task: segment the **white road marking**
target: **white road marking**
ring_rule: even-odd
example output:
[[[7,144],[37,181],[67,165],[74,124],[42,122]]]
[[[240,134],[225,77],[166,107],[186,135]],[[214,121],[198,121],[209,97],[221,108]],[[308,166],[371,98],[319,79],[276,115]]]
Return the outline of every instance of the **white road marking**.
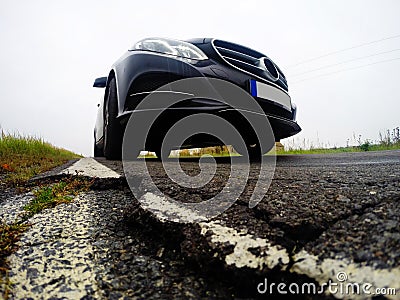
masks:
[[[93,159],[93,158],[86,157],[79,160],[69,167],[59,173],[60,174],[70,174],[74,175],[77,174],[91,177],[104,178],[120,178],[121,175]]]
[[[376,288],[395,288],[398,295],[384,295],[390,299],[400,299],[399,291],[400,287],[400,268],[384,269],[375,269],[369,266],[365,266],[358,264],[346,259],[324,259],[320,260],[317,256],[309,254],[304,250],[294,255],[294,264],[289,270],[290,272],[305,275],[315,280],[321,285],[328,282],[330,280],[334,283],[340,283],[335,276],[340,272],[345,272],[348,276],[348,280],[343,282],[345,291],[345,283],[357,283],[361,286],[364,282],[372,285],[370,292],[373,293]],[[207,235],[211,233],[211,242],[215,244],[221,244],[228,243],[235,246],[233,252],[225,256],[225,261],[227,265],[233,265],[240,269],[244,267],[262,270],[265,266],[270,270],[281,264],[281,270],[287,270],[289,260],[289,256],[285,248],[279,245],[273,245],[270,240],[259,238],[244,231],[238,231],[234,229],[220,225],[215,221],[199,223],[202,235]],[[342,294],[338,293],[332,295],[336,298],[369,299],[373,297],[373,294],[369,295],[363,293],[357,294]],[[250,251],[250,249],[260,248],[260,255],[257,256]]]
[[[305,275],[316,281],[321,285],[330,281],[334,283],[340,283],[335,276],[340,272],[346,272],[348,275],[348,280],[343,283],[345,289],[345,284],[357,283],[361,286],[364,282],[372,285],[370,292],[374,292],[376,288],[395,288],[398,295],[384,295],[390,299],[400,299],[400,267],[389,269],[375,269],[372,267],[355,263],[348,259],[320,259],[316,256],[302,250],[293,256],[295,263],[289,268],[290,256],[287,251],[283,246],[275,244],[267,239],[261,238],[251,234],[244,230],[239,231],[233,228],[222,225],[217,221],[207,221],[193,211],[179,205],[171,202],[166,198],[147,192],[140,200],[142,206],[154,214],[156,218],[163,222],[168,220],[173,221],[172,215],[180,216],[176,220],[182,220],[182,216],[186,216],[188,222],[198,221],[201,235],[211,237],[211,246],[222,245],[227,243],[234,246],[233,252],[226,254],[222,254],[226,264],[240,268],[248,268],[261,270],[265,268],[270,270],[280,266],[281,271],[287,271],[298,274]],[[369,299],[375,296],[373,294],[369,295],[362,292],[359,294],[354,293],[345,295],[338,292],[331,295],[339,299],[347,298],[358,299]],[[259,249],[260,254],[255,254],[251,249]],[[325,290],[329,293],[329,288]]]
[[[16,195],[6,199],[0,203],[0,223],[12,224],[19,220],[21,216],[25,213],[24,206],[34,199],[34,196],[32,192]]]
[[[207,235],[211,230],[211,239],[212,243],[219,244],[217,243],[223,244],[227,243],[234,246],[234,251],[226,256],[225,260],[228,265],[234,265],[238,268],[246,267],[256,269],[261,269],[265,266],[271,269],[280,264],[288,265],[289,261],[289,256],[285,248],[278,246],[273,246],[271,243],[264,239],[259,238],[249,234],[245,231],[238,231],[232,228],[223,226],[214,221],[206,222],[199,223],[202,235]],[[257,256],[249,251],[249,249],[253,249],[258,248],[262,249],[260,256]]]
[[[88,219],[93,208],[84,196],[77,196],[72,204],[62,204],[54,208],[47,209],[29,219],[32,225],[21,237],[18,250],[9,257],[10,269],[10,281],[14,283],[13,292],[15,299],[48,299],[52,298],[63,299],[84,299],[88,294],[87,286],[93,290],[92,298],[99,299],[101,295],[97,283],[95,269],[101,269],[102,265],[96,265],[91,229],[94,225],[92,220]],[[79,206],[74,205],[79,202]]]
[[[397,295],[386,295],[384,296],[390,299],[400,299],[400,268],[398,267],[390,269],[375,269],[370,266],[367,266],[355,263],[347,259],[326,259],[320,260],[317,256],[309,254],[305,250],[301,250],[300,252],[294,255],[294,261],[296,261],[290,270],[290,272],[307,275],[309,277],[314,279],[320,284],[326,283],[330,280],[335,283],[341,283],[335,276],[340,272],[344,272],[348,275],[348,279],[342,282],[344,286],[351,283],[357,283],[359,284],[368,283],[372,285],[368,292],[374,293],[376,288],[395,288],[397,292]],[[376,295],[367,295],[362,293],[358,295],[354,293],[350,295],[346,294],[342,294],[338,293],[333,295],[334,297],[339,298],[366,299],[371,298]]]
[[[148,192],[142,196],[139,201],[140,201],[142,208],[147,210],[153,213],[159,221],[164,222],[168,221],[172,221],[177,222],[182,221],[190,223],[199,222],[207,220],[207,218],[196,213],[195,211],[185,207],[183,205],[179,205],[179,202],[173,202],[169,200],[165,197],[161,197],[149,192]]]

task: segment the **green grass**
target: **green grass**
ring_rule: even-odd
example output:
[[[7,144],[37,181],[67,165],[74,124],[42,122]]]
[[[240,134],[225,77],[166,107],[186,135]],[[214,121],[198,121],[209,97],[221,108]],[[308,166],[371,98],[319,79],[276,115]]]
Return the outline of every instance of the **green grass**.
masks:
[[[277,156],[278,155],[288,155],[313,154],[326,154],[333,153],[354,152],[359,152],[362,150],[355,148],[357,147],[341,147],[339,148],[319,148],[303,149],[299,148],[286,150],[282,150],[276,151]]]
[[[0,174],[4,182],[12,186],[20,186],[30,178],[38,174],[42,173],[62,164],[72,159],[81,157],[81,156],[67,150],[56,147],[38,138],[7,134],[2,133],[0,139]]]
[[[33,215],[42,211],[43,209],[55,207],[57,205],[64,203],[68,203],[72,201],[75,196],[84,191],[88,190],[93,181],[78,176],[62,181],[58,182],[52,185],[42,187],[35,191],[34,192],[34,199],[32,200],[26,205],[24,207],[26,214],[23,219],[25,219]]]
[[[64,192],[67,185],[67,183],[62,181],[51,186],[45,186],[34,192],[35,198],[31,202],[24,206],[24,210],[30,214],[35,214],[40,212],[44,209],[53,207],[57,204],[64,203],[69,203],[73,198],[72,196],[68,195]]]

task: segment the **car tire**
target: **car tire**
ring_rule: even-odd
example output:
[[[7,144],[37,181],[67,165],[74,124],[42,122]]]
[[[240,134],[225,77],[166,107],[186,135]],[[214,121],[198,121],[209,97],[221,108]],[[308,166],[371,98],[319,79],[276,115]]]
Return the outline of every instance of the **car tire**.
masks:
[[[118,102],[116,86],[115,78],[112,78],[109,83],[107,97],[105,105],[104,114],[104,155],[107,159],[112,160],[120,160],[122,156],[122,145],[123,129],[121,125],[117,119],[118,113]]]
[[[260,159],[263,154],[259,145],[248,145],[247,150],[250,160],[255,160]]]
[[[104,153],[102,148],[96,145],[96,143],[94,143],[94,157],[100,157],[104,156]]]
[[[252,145],[248,145],[247,144],[246,149],[242,149],[239,147],[235,147],[235,150],[241,155],[249,158],[250,161],[253,161],[260,160],[263,154],[259,145],[258,144],[254,144]]]
[[[158,160],[165,160],[169,157],[171,150],[167,150],[161,151],[161,146],[159,147],[155,150],[156,155]]]

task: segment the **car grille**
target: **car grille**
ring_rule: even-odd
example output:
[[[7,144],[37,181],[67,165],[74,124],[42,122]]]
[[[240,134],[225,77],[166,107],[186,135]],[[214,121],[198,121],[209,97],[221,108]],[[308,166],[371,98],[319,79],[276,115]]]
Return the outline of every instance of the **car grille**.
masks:
[[[213,40],[213,46],[218,54],[226,63],[254,76],[268,81],[274,83],[280,87],[287,91],[287,81],[282,71],[267,57],[263,54],[243,46],[220,40]]]

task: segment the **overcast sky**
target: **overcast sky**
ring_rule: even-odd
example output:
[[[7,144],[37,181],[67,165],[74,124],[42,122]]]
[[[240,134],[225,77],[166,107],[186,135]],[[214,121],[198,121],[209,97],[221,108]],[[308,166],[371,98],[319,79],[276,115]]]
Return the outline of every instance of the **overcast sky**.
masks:
[[[145,37],[159,36],[180,39],[196,37],[214,37],[242,44],[267,54],[278,64],[288,78],[290,95],[298,107],[298,122],[304,130],[295,137],[295,143],[302,145],[304,138],[307,144],[338,146],[346,145],[346,141],[361,134],[363,139],[378,140],[378,132],[400,126],[400,58],[400,36],[343,51],[298,65],[298,63],[340,50],[394,36],[400,35],[400,1],[336,0],[332,1],[138,1],[1,1],[0,20],[0,126],[6,131],[39,136],[56,145],[86,155],[91,155],[93,146],[93,130],[98,102],[104,90],[91,88],[94,78],[107,75],[111,64],[136,41]]]

